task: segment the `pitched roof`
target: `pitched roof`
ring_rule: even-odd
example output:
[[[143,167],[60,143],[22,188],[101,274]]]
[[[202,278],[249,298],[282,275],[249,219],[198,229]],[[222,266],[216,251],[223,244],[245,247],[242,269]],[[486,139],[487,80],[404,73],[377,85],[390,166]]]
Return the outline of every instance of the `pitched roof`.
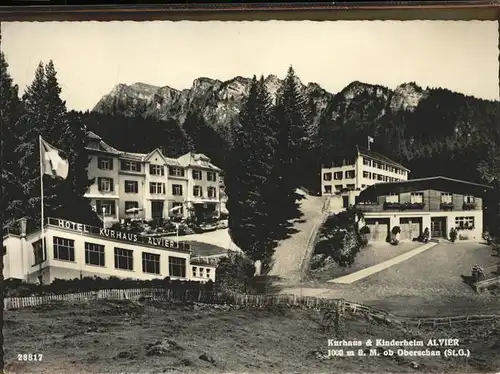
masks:
[[[357,146],[357,150],[360,155],[368,157],[388,164],[405,170],[410,171],[408,168],[392,160],[387,157],[380,154],[367,149],[359,148],[361,147]]]
[[[197,167],[219,171],[222,169],[212,164],[209,157],[201,153],[195,153],[191,152],[182,156],[178,159],[181,165],[188,167]]]
[[[386,195],[392,192],[405,192],[420,191],[426,189],[432,189],[445,192],[456,193],[469,193],[474,196],[481,196],[488,192],[493,190],[492,186],[466,181],[460,180],[442,176],[420,178],[391,182],[382,182],[369,186],[361,192],[359,198],[368,200],[380,196]]]

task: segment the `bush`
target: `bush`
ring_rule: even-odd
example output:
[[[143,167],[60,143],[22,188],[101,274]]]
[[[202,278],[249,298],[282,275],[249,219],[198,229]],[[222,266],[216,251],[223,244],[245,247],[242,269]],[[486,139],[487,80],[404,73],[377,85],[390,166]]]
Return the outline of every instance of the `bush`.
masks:
[[[169,289],[174,291],[174,296],[178,291],[181,296],[187,291],[197,291],[202,290],[209,291],[213,289],[214,283],[210,280],[206,283],[202,283],[194,281],[188,281],[172,280],[168,277],[163,279],[159,278],[151,280],[122,279],[115,277],[104,278],[96,277],[85,277],[81,279],[76,278],[71,280],[61,279],[55,279],[51,284],[45,285],[41,285],[23,282],[19,280],[8,280],[4,282],[5,292],[6,297],[21,297],[33,295],[78,293],[83,292],[96,291],[104,289],[120,289],[143,288],[156,288]]]
[[[371,232],[369,226],[363,226],[360,230],[360,234],[365,235],[370,234]]]
[[[253,262],[242,254],[235,254],[226,258],[222,258],[218,264],[216,272],[217,285],[223,290],[252,293],[253,289],[252,285],[254,280],[255,268]]]

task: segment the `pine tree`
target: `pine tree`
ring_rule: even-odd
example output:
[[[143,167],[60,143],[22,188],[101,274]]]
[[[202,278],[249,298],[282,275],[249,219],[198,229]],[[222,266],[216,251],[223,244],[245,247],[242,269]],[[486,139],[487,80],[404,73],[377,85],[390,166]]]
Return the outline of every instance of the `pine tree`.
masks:
[[[231,153],[225,179],[228,200],[227,207],[229,211],[229,230],[233,241],[253,260],[263,260],[264,264],[268,263],[273,253],[274,241],[273,233],[277,208],[274,200],[276,192],[273,183],[276,171],[272,163],[275,159],[274,152],[276,143],[273,130],[270,126],[271,114],[271,100],[265,87],[263,76],[258,82],[254,75],[249,93],[240,113],[240,122],[235,131],[234,146]]]
[[[278,91],[273,116],[273,127],[277,141],[277,148],[275,164],[278,171],[279,178],[276,182],[277,189],[281,192],[279,203],[283,216],[280,221],[284,223],[290,219],[295,218],[299,215],[296,201],[300,199],[300,195],[296,193],[296,189],[302,187],[307,177],[307,164],[304,160],[304,153],[307,153],[308,145],[308,133],[309,127],[306,106],[307,102],[304,100],[297,82],[298,80],[292,67],[290,67],[288,71],[287,75]]]
[[[40,182],[40,159],[39,136],[52,145],[62,150],[70,163],[68,178],[62,181],[43,175],[45,217],[56,216],[63,218],[77,220],[84,223],[88,220],[94,224],[96,217],[90,210],[89,201],[82,196],[92,182],[87,175],[88,157],[85,152],[86,132],[83,123],[78,117],[68,115],[65,102],[60,98],[61,90],[57,78],[57,73],[51,60],[45,67],[41,62],[36,69],[34,81],[27,88],[23,96],[23,102],[25,110],[25,120],[20,121],[20,144],[16,151],[19,163],[24,194],[26,198],[24,209],[24,214],[39,224],[40,218]]]
[[[21,209],[23,198],[20,182],[19,169],[17,163],[15,151],[18,144],[18,140],[15,129],[18,121],[22,120],[22,109],[18,94],[18,87],[13,82],[8,72],[8,65],[5,59],[4,53],[0,51],[0,100],[2,104],[0,107],[1,141],[0,146],[2,162],[1,176],[2,180],[1,213],[1,220],[4,226],[12,224],[14,220],[20,218]]]

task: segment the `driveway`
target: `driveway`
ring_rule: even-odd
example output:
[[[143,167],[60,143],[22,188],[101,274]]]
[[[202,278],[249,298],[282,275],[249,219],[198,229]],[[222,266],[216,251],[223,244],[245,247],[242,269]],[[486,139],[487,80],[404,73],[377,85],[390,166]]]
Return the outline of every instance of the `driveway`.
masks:
[[[285,290],[281,293],[292,293],[319,297],[342,298],[386,310],[399,315],[424,316],[452,315],[500,313],[500,302],[497,297],[485,294],[481,295],[476,293],[468,286],[462,282],[461,275],[470,275],[470,268],[476,263],[481,266],[486,267],[493,265],[497,262],[498,258],[492,256],[491,246],[475,243],[441,243],[409,259],[351,284],[323,284],[320,289],[316,283],[312,288],[303,287]]]

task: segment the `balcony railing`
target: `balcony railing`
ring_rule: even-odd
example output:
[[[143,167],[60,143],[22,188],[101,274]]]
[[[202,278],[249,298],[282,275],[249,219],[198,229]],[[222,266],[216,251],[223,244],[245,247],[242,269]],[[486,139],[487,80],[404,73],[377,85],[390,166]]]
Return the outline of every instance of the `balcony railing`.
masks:
[[[462,210],[475,210],[477,206],[475,202],[464,202],[462,206]]]
[[[383,205],[383,209],[386,210],[396,210],[400,211],[409,210],[423,210],[425,206],[425,203],[413,203],[409,202],[405,203],[397,203],[385,202]]]

